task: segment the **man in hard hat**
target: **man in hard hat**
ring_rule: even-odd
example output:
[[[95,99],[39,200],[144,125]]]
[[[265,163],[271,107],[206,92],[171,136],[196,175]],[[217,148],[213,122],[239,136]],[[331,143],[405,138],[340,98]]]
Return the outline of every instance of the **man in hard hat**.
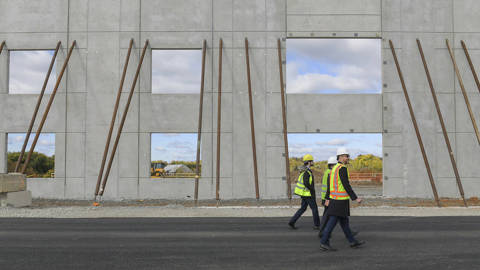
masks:
[[[304,168],[298,178],[297,184],[295,188],[295,194],[300,196],[302,200],[301,207],[295,214],[291,219],[288,224],[292,229],[298,229],[295,225],[296,222],[306,210],[308,205],[311,208],[313,216],[314,225],[313,229],[318,230],[320,225],[320,221],[316,199],[315,187],[313,174],[310,168],[314,165],[313,156],[307,153],[303,158]]]
[[[331,171],[327,188],[325,204],[328,206],[327,211],[328,220],[321,238],[321,249],[325,251],[334,251],[335,249],[331,247],[329,241],[331,233],[338,222],[339,222],[347,239],[350,243],[350,247],[357,248],[364,244],[366,242],[356,240],[353,235],[349,225],[350,207],[349,201],[350,199],[359,203],[362,201],[354,192],[349,182],[349,177],[348,170],[346,166],[349,162],[349,151],[344,147],[337,149],[337,159],[338,163],[333,167]]]
[[[327,188],[328,184],[328,180],[330,175],[331,170],[336,163],[337,165],[337,160],[335,156],[333,156],[327,159],[327,168],[324,173],[322,180],[322,193],[321,191],[322,204],[324,207],[323,215],[322,216],[320,228],[319,236],[320,238],[322,234],[326,224],[328,216],[327,213],[328,206],[325,205]]]

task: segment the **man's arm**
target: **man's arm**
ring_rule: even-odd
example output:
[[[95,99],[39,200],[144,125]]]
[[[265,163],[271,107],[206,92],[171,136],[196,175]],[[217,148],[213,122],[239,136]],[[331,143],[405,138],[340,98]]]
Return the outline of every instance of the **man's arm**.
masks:
[[[310,174],[312,173],[311,171],[307,169],[304,174],[303,177],[303,182],[305,186],[311,193],[312,197],[315,197],[315,191],[314,186],[310,182]]]
[[[353,190],[349,182],[348,174],[347,169],[346,167],[342,167],[341,169],[340,167],[339,174],[340,178],[343,185],[343,186],[350,197],[354,202],[357,198],[357,196]]]

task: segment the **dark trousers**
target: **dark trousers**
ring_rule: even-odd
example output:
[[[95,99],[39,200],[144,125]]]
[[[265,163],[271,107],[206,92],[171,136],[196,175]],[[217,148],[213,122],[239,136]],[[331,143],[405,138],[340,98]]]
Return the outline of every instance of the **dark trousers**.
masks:
[[[352,233],[349,226],[349,217],[329,216],[328,219],[325,229],[322,235],[321,242],[323,244],[328,244],[329,242],[330,237],[331,233],[338,222],[339,222],[346,237],[349,242],[352,243],[356,241],[352,234]]]
[[[324,209],[323,214],[321,219],[320,228],[320,233],[324,233],[323,232],[328,221],[328,217],[329,217],[327,214],[328,206],[324,206]]]
[[[311,208],[313,217],[314,225],[316,226],[320,226],[320,220],[318,211],[318,207],[316,201],[316,199],[312,197],[302,197],[301,207],[295,214],[291,219],[289,223],[291,224],[295,224],[296,222],[306,210],[308,205]]]

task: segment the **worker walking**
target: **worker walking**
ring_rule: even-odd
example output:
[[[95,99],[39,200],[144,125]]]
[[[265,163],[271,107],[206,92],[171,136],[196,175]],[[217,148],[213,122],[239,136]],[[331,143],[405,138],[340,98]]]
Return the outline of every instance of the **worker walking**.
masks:
[[[349,162],[349,153],[346,148],[342,147],[337,150],[337,159],[338,163],[333,167],[331,171],[327,188],[325,205],[327,206],[327,212],[328,220],[327,222],[321,238],[321,249],[325,251],[334,251],[335,249],[330,246],[330,240],[331,232],[339,221],[343,231],[352,248],[358,248],[366,242],[356,240],[353,235],[349,225],[350,207],[349,200],[351,199],[361,204],[361,199],[357,197],[349,182],[349,174],[346,166]]]
[[[321,194],[322,204],[324,207],[324,209],[321,221],[320,228],[319,236],[320,238],[322,234],[326,224],[328,216],[327,213],[328,206],[325,205],[326,197],[328,182],[330,175],[331,170],[336,163],[337,165],[337,160],[335,156],[333,156],[327,159],[327,168],[324,173],[322,180],[322,189]]]
[[[313,166],[313,156],[307,153],[303,158],[304,168],[298,178],[297,184],[295,188],[295,194],[300,196],[302,200],[301,207],[295,214],[291,219],[288,224],[292,229],[298,229],[295,225],[296,222],[306,210],[308,205],[311,208],[313,216],[314,226],[314,230],[319,230],[320,221],[316,199],[315,187],[313,174],[310,168]]]

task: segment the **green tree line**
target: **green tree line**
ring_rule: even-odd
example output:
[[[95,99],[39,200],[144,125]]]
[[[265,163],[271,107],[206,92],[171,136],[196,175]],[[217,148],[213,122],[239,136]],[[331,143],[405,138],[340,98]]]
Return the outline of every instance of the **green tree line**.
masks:
[[[360,155],[355,158],[350,160],[350,164],[347,166],[350,172],[375,173],[381,173],[383,169],[383,158],[379,157],[372,154],[367,154],[365,155]],[[290,179],[296,179],[301,171],[303,166],[303,162],[302,157],[289,157],[290,165]],[[325,170],[327,169],[327,160],[314,162],[314,167],[313,165],[312,170],[316,179],[321,179]]]
[[[50,157],[42,153],[33,152],[29,163],[24,173],[30,178],[50,178],[54,172],[55,157],[54,155]],[[20,152],[9,152],[7,155],[7,164],[8,172],[14,172],[17,161],[20,155]],[[22,168],[26,158],[27,152],[23,157],[20,168]]]

